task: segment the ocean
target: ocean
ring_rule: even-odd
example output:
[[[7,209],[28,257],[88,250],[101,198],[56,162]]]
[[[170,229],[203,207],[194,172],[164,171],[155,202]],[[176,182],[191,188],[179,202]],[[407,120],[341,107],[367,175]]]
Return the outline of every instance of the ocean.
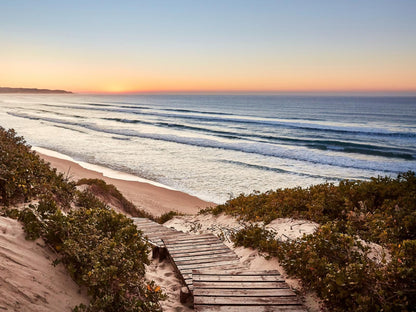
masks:
[[[112,175],[124,173],[197,196],[203,199],[220,203],[241,193],[299,186],[305,187],[322,182],[337,182],[341,179],[366,179],[378,175],[395,177],[398,173],[410,170],[416,171],[416,97],[370,96],[258,95],[169,95],[165,94],[143,95],[40,95],[1,94],[0,99],[0,127],[13,128],[31,145],[46,153],[54,151],[82,164]]]

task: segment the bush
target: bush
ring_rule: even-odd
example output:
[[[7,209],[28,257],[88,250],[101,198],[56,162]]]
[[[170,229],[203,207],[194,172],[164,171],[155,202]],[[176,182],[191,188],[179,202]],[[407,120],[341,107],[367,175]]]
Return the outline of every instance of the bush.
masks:
[[[299,187],[295,188],[280,189],[263,193],[255,192],[249,195],[241,195],[226,202],[225,204],[203,210],[202,212],[215,214],[224,213],[235,216],[247,221],[262,221],[268,223],[279,217],[303,218],[323,224],[329,221],[341,221],[345,223],[345,228],[351,228],[354,234],[358,234],[364,239],[382,244],[399,243],[405,239],[416,239],[416,177],[414,172],[409,172],[398,175],[396,179],[388,177],[373,178],[369,181],[341,181],[338,186],[328,183],[313,186],[304,189]]]
[[[416,280],[416,240],[406,241],[392,249],[392,261],[387,264],[376,264],[366,256],[368,251],[354,236],[341,233],[339,225],[331,222],[320,227],[317,232],[294,241],[283,242],[274,239],[272,233],[259,226],[249,226],[236,233],[233,237],[234,245],[254,248],[278,258],[288,274],[300,278],[304,286],[308,289],[315,290],[330,311],[414,311],[416,304],[415,298]]]
[[[75,185],[67,181],[62,174],[58,174],[55,169],[51,169],[35,152],[31,151],[29,146],[22,137],[17,136],[13,129],[7,130],[0,127],[0,203],[6,206],[16,203],[25,202],[43,195],[53,196],[64,208],[69,208],[70,204],[74,195]]]
[[[23,222],[29,238],[36,238],[40,236],[60,254],[60,261],[65,265],[73,279],[80,285],[86,286],[92,299],[88,307],[78,306],[76,310],[81,311],[161,311],[159,300],[164,298],[159,286],[145,280],[145,264],[149,264],[148,256],[149,247],[142,239],[142,235],[130,219],[113,211],[102,207],[90,208],[82,208],[70,211],[66,216],[61,212],[54,201],[49,199],[41,201],[35,209],[28,208],[22,211],[19,218]]]
[[[249,226],[236,233],[233,237],[235,245],[255,248],[268,255],[278,257],[288,273],[301,279],[306,288],[315,290],[331,311],[416,311],[416,177],[414,171],[398,175],[395,179],[388,177],[373,178],[368,181],[341,181],[338,186],[328,183],[302,188],[280,189],[261,194],[257,192],[249,195],[241,195],[205,212],[230,214],[247,221],[263,221],[267,223],[278,217],[304,218],[320,223],[321,227],[316,233],[294,241],[283,242],[273,239],[273,234],[258,226]],[[366,256],[367,251],[358,238],[383,245],[392,258],[390,262],[375,263]]]
[[[172,219],[176,216],[179,216],[183,214],[174,211],[170,211],[166,213],[165,213],[158,217],[153,220],[157,222],[160,224],[162,224]]]

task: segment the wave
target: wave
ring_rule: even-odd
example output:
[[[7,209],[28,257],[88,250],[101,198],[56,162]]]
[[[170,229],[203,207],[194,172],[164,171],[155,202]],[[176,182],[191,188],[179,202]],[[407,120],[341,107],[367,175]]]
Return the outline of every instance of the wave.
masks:
[[[130,129],[131,130],[112,128],[106,128],[95,124],[74,122],[52,118],[46,118],[30,116],[26,114],[8,113],[17,117],[46,121],[54,125],[61,124],[76,126],[98,132],[129,138],[142,138],[195,146],[206,148],[213,148],[243,152],[278,158],[332,166],[345,168],[349,168],[397,173],[412,170],[416,170],[416,163],[405,161],[389,161],[390,165],[386,168],[386,161],[382,161],[354,159],[343,155],[329,155],[311,151],[306,148],[289,148],[279,145],[274,144],[245,141],[240,141],[222,142],[215,139],[188,137],[170,134],[148,133],[143,133]]]
[[[157,109],[141,106],[116,106],[118,107],[111,106],[104,108],[100,107],[82,106],[71,106],[70,109],[93,110],[118,113],[126,113],[145,116],[172,118],[188,121],[193,121],[202,122],[210,124],[239,124],[246,125],[253,124],[261,126],[269,126],[275,128],[298,129],[313,132],[335,133],[348,135],[392,137],[416,138],[416,132],[409,132],[407,127],[405,131],[396,131],[383,128],[373,128],[366,126],[349,126],[333,125],[318,123],[314,123],[312,119],[302,119],[296,118],[288,119],[264,118],[222,113],[194,111],[192,114],[186,113],[179,113],[182,111],[177,109],[178,114],[174,114],[163,112],[173,109]],[[68,106],[48,104],[44,104],[53,107],[67,108]]]
[[[228,163],[240,166],[247,168],[260,169],[258,170],[269,171],[273,171],[273,172],[289,174],[300,176],[315,178],[322,179],[328,181],[341,181],[342,179],[338,177],[330,177],[321,175],[317,175],[305,173],[286,170],[279,168],[272,167],[261,165],[252,164],[238,161],[228,160],[221,160],[221,162]]]
[[[102,119],[126,123],[144,124],[163,127],[172,128],[180,130],[186,130],[199,132],[209,134],[214,134],[224,138],[233,139],[237,139],[261,142],[267,143],[274,142],[281,144],[286,144],[290,145],[299,144],[306,147],[321,150],[330,150],[338,152],[352,153],[366,155],[378,156],[390,158],[397,158],[409,160],[416,159],[413,155],[414,151],[406,149],[400,149],[368,144],[361,144],[349,142],[332,140],[303,139],[283,137],[279,136],[263,135],[252,133],[247,134],[228,131],[213,130],[211,129],[175,123],[161,122],[151,122],[133,119],[107,118]]]

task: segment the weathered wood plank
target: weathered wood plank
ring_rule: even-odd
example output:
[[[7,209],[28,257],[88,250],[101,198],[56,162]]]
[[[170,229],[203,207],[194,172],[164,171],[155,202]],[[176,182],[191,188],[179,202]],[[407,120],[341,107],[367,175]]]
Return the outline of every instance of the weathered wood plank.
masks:
[[[166,243],[173,244],[177,242],[181,242],[196,239],[201,239],[210,238],[214,237],[218,239],[215,235],[211,234],[190,234],[179,232],[180,233],[184,235],[178,236],[178,238],[172,239],[168,239]]]
[[[196,255],[196,254],[200,255],[205,254],[209,254],[210,252],[214,253],[215,252],[222,252],[227,251],[227,248],[223,246],[210,246],[212,247],[207,247],[202,249],[188,250],[183,250],[175,251],[169,250],[169,253],[174,257],[178,256],[179,255]]]
[[[179,236],[178,238],[172,239],[167,239],[167,243],[171,245],[179,244],[183,244],[201,240],[205,240],[214,239],[219,241],[221,240],[217,237],[213,235],[200,235],[202,236],[196,235],[187,235],[185,236]]]
[[[222,241],[215,237],[208,237],[210,238],[194,239],[186,241],[181,241],[173,243],[167,242],[165,238],[164,240],[166,245],[173,246],[171,247],[189,246],[195,244],[214,242],[218,242],[222,243]]]
[[[289,288],[285,282],[265,282],[261,284],[248,282],[206,282],[199,282],[194,280],[193,283],[194,287],[202,288],[219,289],[272,289],[276,289]]]
[[[254,271],[246,270],[225,271],[219,270],[215,270],[209,269],[211,270],[202,269],[204,270],[194,270],[194,274],[197,275],[212,275],[219,276],[217,275],[233,276],[237,276],[235,275],[242,276],[251,276],[249,275],[257,276],[261,274],[262,275],[272,275],[279,276],[281,275],[279,271],[275,270]]]
[[[270,305],[298,305],[300,304],[299,300],[295,297],[234,297],[221,297],[199,296],[194,296],[194,304],[217,305],[261,305],[265,306]],[[195,284],[194,287],[195,290]]]
[[[274,289],[261,289],[263,288],[255,289],[222,289],[200,288],[196,288],[194,291],[194,296],[213,296],[218,297],[222,296],[222,297],[226,296],[233,297],[267,297],[288,296],[297,296],[292,290],[288,288]]]
[[[284,281],[284,279],[279,275],[242,275],[244,276],[238,275],[198,275],[194,274],[193,278],[195,281],[208,282],[253,282],[260,283],[274,281]]]
[[[190,255],[181,257],[177,256],[175,256],[175,260],[178,262],[182,261],[193,260],[213,259],[224,257],[233,257],[237,259],[238,259],[238,256],[234,253],[227,251],[222,252],[224,253],[218,253],[199,255],[200,254],[194,255]]]
[[[192,251],[172,253],[176,259],[177,258],[186,257],[186,258],[190,257],[199,256],[206,256],[220,254],[236,254],[231,251],[231,250],[224,248],[218,248],[214,249],[209,249],[205,251]]]
[[[142,227],[137,227],[138,229],[144,233],[176,233],[180,233],[170,230],[161,228],[151,227],[146,228]]]
[[[204,268],[220,266],[225,265],[236,265],[240,264],[238,260],[226,260],[224,261],[214,261],[210,263],[194,264],[189,264],[177,265],[178,269],[182,269],[199,268]]]
[[[215,257],[199,259],[192,258],[185,260],[177,261],[179,260],[175,259],[175,262],[178,266],[190,264],[197,264],[210,263],[214,262],[215,263],[219,261],[232,260],[238,261],[238,257],[235,255],[230,255],[232,256],[227,256]]]
[[[223,243],[219,242],[217,243],[197,244],[193,246],[179,247],[177,248],[172,246],[165,243],[166,247],[168,248],[170,252],[187,251],[199,249],[210,248],[219,248],[217,247],[223,248],[227,248]]]
[[[240,305],[230,306],[206,305],[194,305],[195,311],[200,312],[304,312],[307,310],[301,306],[292,305],[284,306],[244,306]]]

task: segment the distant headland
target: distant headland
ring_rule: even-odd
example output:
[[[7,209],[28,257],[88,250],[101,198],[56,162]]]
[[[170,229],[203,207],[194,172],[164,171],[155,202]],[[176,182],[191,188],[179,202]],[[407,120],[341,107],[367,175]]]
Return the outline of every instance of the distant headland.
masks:
[[[71,94],[72,92],[64,90],[53,90],[47,89],[27,88],[16,88],[4,87],[0,87],[0,93],[33,93],[52,94]]]

